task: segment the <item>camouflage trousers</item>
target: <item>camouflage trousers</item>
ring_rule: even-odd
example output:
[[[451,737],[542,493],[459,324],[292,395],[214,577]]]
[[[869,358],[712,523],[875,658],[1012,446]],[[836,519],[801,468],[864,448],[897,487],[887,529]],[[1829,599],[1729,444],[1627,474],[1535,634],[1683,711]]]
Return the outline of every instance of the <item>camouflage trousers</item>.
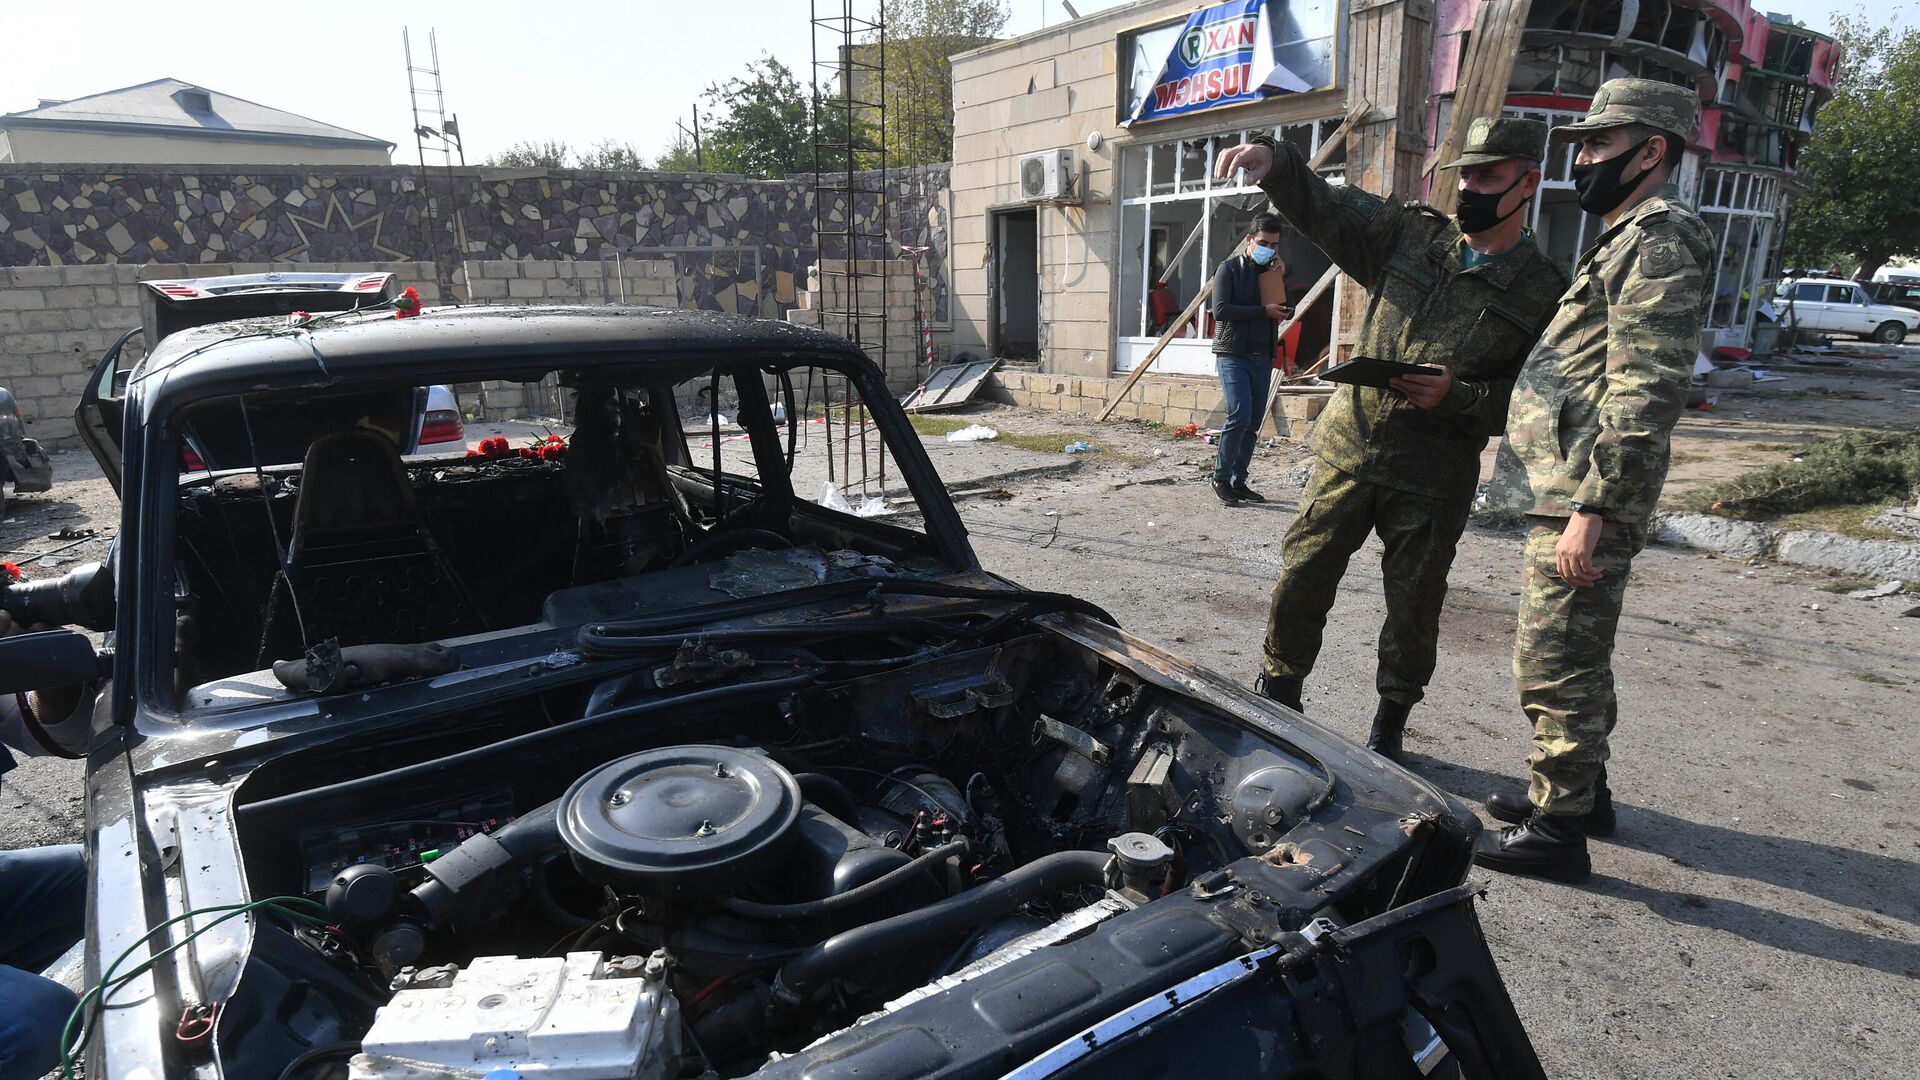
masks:
[[[1262,665],[1264,675],[1302,680],[1311,672],[1321,647],[1326,620],[1351,557],[1374,531],[1383,541],[1382,573],[1387,615],[1378,640],[1377,690],[1380,697],[1408,704],[1420,702],[1436,666],[1439,621],[1450,568],[1471,507],[1469,498],[1446,499],[1416,494],[1362,480],[1318,460],[1300,499],[1299,509],[1283,540],[1283,570],[1273,590]]]
[[[1596,780],[1609,755],[1608,739],[1618,717],[1611,660],[1632,560],[1646,544],[1645,526],[1607,524],[1598,542],[1593,559],[1602,576],[1596,585],[1582,589],[1569,586],[1559,575],[1554,552],[1567,522],[1561,518],[1533,517],[1524,547],[1523,576],[1513,668],[1519,703],[1533,726],[1530,795],[1533,804],[1552,814],[1580,815],[1592,810]]]

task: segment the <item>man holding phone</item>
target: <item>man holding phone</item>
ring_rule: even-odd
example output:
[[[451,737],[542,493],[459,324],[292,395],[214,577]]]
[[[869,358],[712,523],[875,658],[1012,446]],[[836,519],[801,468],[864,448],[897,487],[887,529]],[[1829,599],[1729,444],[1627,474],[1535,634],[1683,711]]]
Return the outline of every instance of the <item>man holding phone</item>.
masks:
[[[1308,168],[1302,150],[1264,135],[1220,155],[1219,176],[1241,170],[1265,192],[1274,207],[1365,289],[1368,301],[1354,355],[1436,368],[1434,374],[1402,374],[1386,388],[1343,385],[1315,424],[1310,445],[1318,458],[1283,543],[1284,568],[1273,592],[1259,686],[1267,696],[1297,709],[1347,562],[1371,532],[1382,537],[1386,620],[1379,638],[1376,684],[1379,700],[1367,746],[1397,759],[1408,715],[1433,674],[1446,578],[1477,488],[1481,453],[1490,437],[1504,431],[1508,398],[1518,370],[1550,318],[1568,279],[1533,243],[1521,213],[1540,183],[1539,163],[1547,142],[1545,124],[1521,119],[1473,119],[1463,156],[1441,167],[1458,172],[1459,206],[1456,218],[1417,202],[1397,203],[1346,185],[1335,187]]]
[[[1285,263],[1277,256],[1283,222],[1269,213],[1254,220],[1240,252],[1223,262],[1214,276],[1210,300],[1215,322],[1213,351],[1227,417],[1220,433],[1212,484],[1216,496],[1229,507],[1244,502],[1264,502],[1264,498],[1247,486],[1246,479],[1270,386],[1277,340],[1276,328],[1288,312],[1284,305],[1263,299],[1262,280],[1266,275],[1285,275]]]

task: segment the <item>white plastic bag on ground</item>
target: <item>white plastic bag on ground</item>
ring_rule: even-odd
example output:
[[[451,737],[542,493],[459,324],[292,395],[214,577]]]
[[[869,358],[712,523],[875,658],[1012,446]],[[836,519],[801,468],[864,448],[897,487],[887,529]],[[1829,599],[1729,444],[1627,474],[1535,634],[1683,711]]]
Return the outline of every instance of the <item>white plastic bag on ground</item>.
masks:
[[[984,425],[974,424],[958,430],[948,433],[946,437],[948,442],[961,442],[984,441],[996,439],[999,434],[997,430]]]
[[[837,486],[829,482],[823,485],[823,490],[817,504],[829,509],[865,518],[885,515],[891,513],[892,509],[882,497],[869,495],[863,498],[861,503],[856,507],[849,503]]]

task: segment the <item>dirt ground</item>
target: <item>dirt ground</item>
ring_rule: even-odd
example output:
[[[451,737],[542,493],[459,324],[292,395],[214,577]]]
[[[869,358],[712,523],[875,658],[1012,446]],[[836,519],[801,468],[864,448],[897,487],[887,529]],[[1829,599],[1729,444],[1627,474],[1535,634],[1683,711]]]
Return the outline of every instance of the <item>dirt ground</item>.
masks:
[[[1908,1077],[1920,1072],[1920,735],[1920,618],[1904,617],[1912,597],[1862,602],[1831,593],[1823,576],[1654,547],[1637,562],[1615,660],[1622,707],[1611,770],[1620,808],[1620,833],[1594,845],[1595,877],[1578,887],[1488,875],[1481,916],[1517,1006],[1552,1077]],[[1079,456],[1003,445],[924,440],[957,500],[983,564],[1021,583],[1073,591],[1107,607],[1131,631],[1244,681],[1254,674],[1270,588],[1309,457],[1295,445],[1262,447],[1250,480],[1271,502],[1229,510],[1213,499],[1204,482],[1212,448],[1141,426],[989,407],[968,416],[1049,447],[1052,434],[1088,435],[1103,451]],[[1508,662],[1518,586],[1518,534],[1472,528],[1461,545],[1452,574],[1439,671],[1409,731],[1412,769],[1472,802],[1521,776],[1529,732],[1514,704]],[[1776,460],[1786,445],[1844,426],[1912,427],[1920,413],[1920,350],[1904,349],[1898,362],[1915,377],[1812,374],[1721,394],[1715,408],[1682,421],[1675,490],[1736,468],[1716,446]],[[1358,740],[1373,709],[1373,645],[1382,615],[1377,544],[1353,562],[1306,696],[1309,715]],[[64,527],[112,530],[112,493],[78,452],[57,457],[55,491],[11,502],[0,543],[14,561],[65,542],[46,539]],[[10,847],[75,838],[82,819],[77,771],[71,763],[30,760],[0,783],[0,843]],[[91,540],[61,554],[76,559],[99,556]]]

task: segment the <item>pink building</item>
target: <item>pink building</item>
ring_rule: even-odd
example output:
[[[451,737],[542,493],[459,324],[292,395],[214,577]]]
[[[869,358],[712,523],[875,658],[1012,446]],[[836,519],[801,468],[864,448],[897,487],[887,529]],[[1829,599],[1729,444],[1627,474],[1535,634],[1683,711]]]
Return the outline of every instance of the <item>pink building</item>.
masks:
[[[1720,268],[1708,322],[1713,344],[1746,345],[1766,282],[1777,275],[1779,245],[1799,152],[1812,130],[1816,110],[1829,98],[1840,49],[1832,39],[1753,10],[1747,0],[1535,0],[1528,16],[1504,112],[1558,124],[1582,115],[1599,83],[1628,75],[1695,86],[1704,109],[1686,161],[1678,176],[1684,196],[1694,202],[1720,241]],[[1542,248],[1570,267],[1602,227],[1598,219],[1580,212],[1568,174],[1572,149],[1560,145],[1546,162],[1544,190],[1529,211]],[[1436,145],[1444,138],[1467,39],[1483,0],[1437,0],[1431,108],[1427,127]]]

